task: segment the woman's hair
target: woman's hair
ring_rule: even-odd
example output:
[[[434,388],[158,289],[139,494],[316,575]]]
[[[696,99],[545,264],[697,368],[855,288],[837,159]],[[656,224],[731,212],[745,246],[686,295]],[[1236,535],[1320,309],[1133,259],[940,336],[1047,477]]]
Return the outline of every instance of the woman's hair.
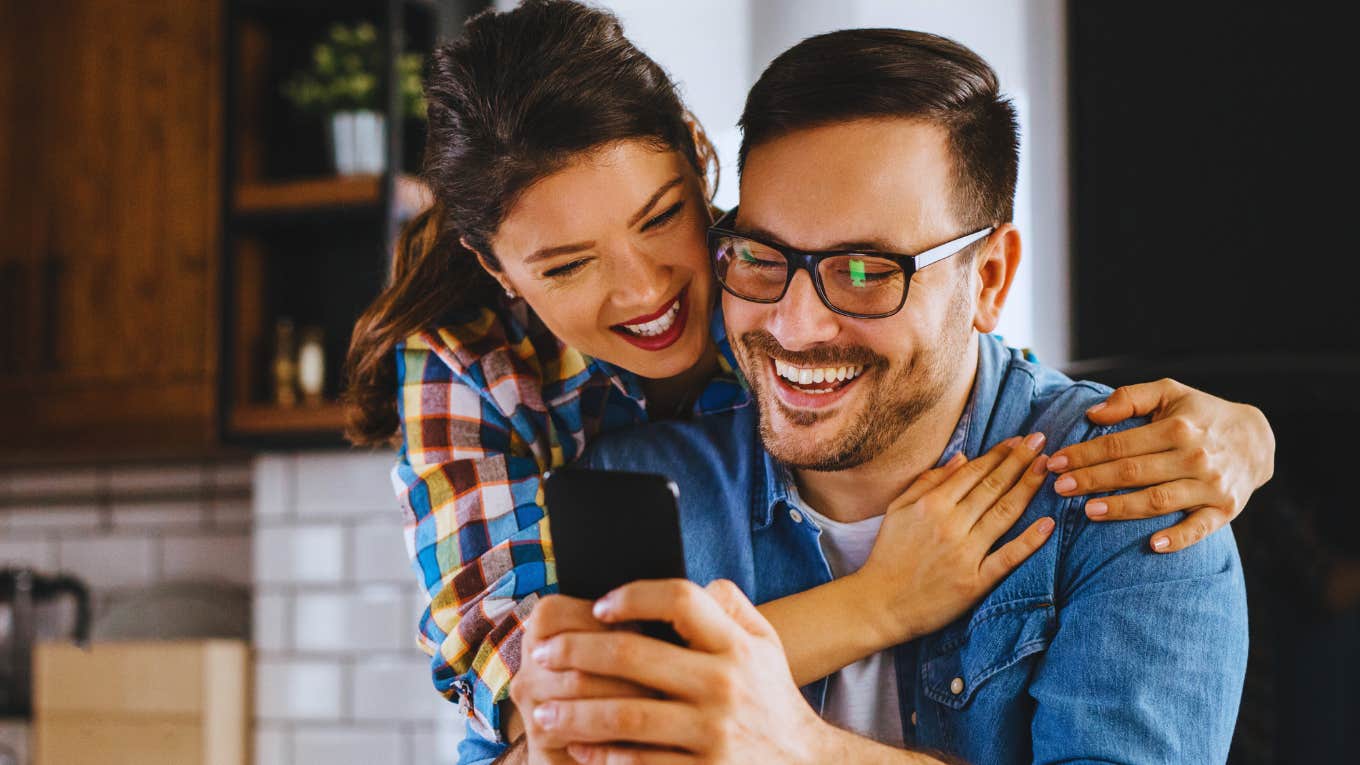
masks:
[[[415,332],[439,326],[471,307],[491,305],[500,298],[498,285],[476,261],[479,252],[489,268],[499,270],[500,264],[490,242],[506,214],[526,188],[588,151],[619,140],[642,139],[683,154],[702,180],[716,167],[714,150],[696,129],[665,72],[626,38],[615,15],[566,0],[528,0],[506,13],[484,12],[467,21],[462,39],[436,48],[425,84],[428,124],[422,176],[434,193],[434,205],[406,225],[395,248],[390,284],[356,322],[346,364],[348,415],[347,435],[354,444],[388,443],[398,434],[396,345]]]

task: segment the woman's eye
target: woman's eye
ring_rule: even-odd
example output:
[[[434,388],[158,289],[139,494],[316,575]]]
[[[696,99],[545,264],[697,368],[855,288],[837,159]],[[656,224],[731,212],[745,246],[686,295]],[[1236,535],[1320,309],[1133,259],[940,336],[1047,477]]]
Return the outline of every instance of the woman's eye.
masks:
[[[661,213],[647,221],[643,226],[641,230],[646,231],[661,226],[673,219],[680,212],[684,205],[684,201],[679,201]]]
[[[564,276],[568,275],[577,271],[587,263],[587,259],[580,259],[546,270],[542,276],[550,278]]]

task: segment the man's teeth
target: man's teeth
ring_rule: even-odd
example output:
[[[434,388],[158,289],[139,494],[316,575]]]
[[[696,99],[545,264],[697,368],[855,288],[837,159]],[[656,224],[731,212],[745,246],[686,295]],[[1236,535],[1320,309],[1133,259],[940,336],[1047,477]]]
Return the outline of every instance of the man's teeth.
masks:
[[[776,372],[779,376],[793,383],[803,386],[819,383],[836,383],[851,380],[861,373],[863,367],[857,366],[825,367],[800,367],[775,359],[774,361]],[[814,393],[821,393],[830,392],[833,388],[807,391]]]
[[[654,336],[662,334],[671,328],[680,310],[680,303],[677,299],[664,314],[656,319],[638,324],[627,324],[621,325],[627,330],[634,334],[642,336]]]

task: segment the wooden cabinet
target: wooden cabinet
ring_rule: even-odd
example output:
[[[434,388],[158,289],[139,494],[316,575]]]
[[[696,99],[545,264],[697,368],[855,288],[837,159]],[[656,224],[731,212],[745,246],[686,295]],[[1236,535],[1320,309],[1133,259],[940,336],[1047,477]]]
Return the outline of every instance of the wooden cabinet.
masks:
[[[218,284],[222,198],[222,3],[175,0],[48,0],[0,3],[0,323],[0,455],[125,451],[204,450],[216,440],[216,391],[220,326]]]

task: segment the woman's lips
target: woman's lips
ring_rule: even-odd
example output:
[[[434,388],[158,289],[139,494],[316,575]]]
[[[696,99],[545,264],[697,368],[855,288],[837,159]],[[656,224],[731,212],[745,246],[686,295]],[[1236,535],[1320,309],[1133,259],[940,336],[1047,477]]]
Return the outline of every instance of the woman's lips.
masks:
[[[655,313],[628,321],[627,324],[637,324],[655,320],[665,315],[678,301],[678,310],[670,327],[657,335],[640,335],[623,328],[623,324],[614,325],[610,329],[626,341],[643,350],[658,351],[670,347],[682,336],[686,328],[689,308],[686,300],[688,288],[685,288],[673,301],[669,302]]]

